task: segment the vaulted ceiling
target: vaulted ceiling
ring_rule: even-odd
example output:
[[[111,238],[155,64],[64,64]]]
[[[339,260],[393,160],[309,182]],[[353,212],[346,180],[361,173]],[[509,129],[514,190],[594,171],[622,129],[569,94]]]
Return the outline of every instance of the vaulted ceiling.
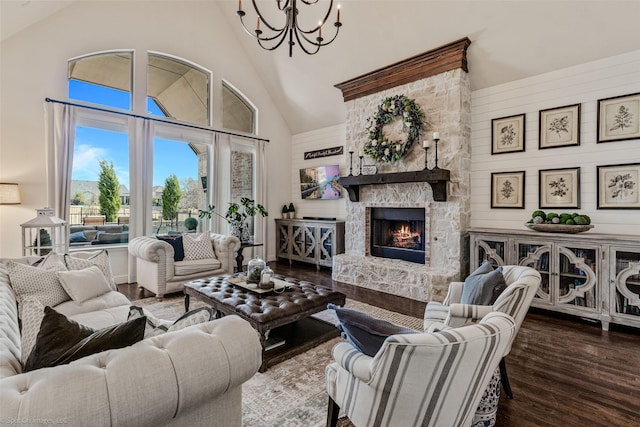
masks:
[[[243,30],[236,15],[238,1],[214,0],[218,12],[225,16],[239,44],[249,58],[294,134],[345,122],[346,115],[341,93],[334,85],[360,75],[465,37],[472,41],[467,53],[472,90],[484,88],[639,49],[640,31],[640,0],[561,1],[519,0],[508,1],[460,0],[431,1],[427,0],[341,0],[341,20],[344,24],[336,41],[311,57],[294,47],[293,57],[289,58],[286,44],[275,51],[264,51]],[[75,1],[14,1],[0,0],[0,23],[3,39],[69,5]],[[324,9],[329,0],[320,0],[317,5],[305,7],[299,14],[323,14],[313,9]],[[258,1],[260,5],[275,7],[275,1]],[[244,9],[249,10],[251,2],[244,1]],[[329,37],[329,27],[322,36]]]

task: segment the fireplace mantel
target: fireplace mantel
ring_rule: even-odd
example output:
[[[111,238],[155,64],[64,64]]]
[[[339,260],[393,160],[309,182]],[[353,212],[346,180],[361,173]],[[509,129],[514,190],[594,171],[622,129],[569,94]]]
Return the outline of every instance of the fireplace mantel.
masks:
[[[447,183],[450,179],[450,171],[437,168],[429,170],[411,171],[403,172],[340,177],[339,183],[347,190],[349,196],[349,200],[353,202],[359,202],[360,190],[360,185],[374,185],[400,183],[415,182],[426,182],[430,184],[433,190],[434,201],[447,201]]]

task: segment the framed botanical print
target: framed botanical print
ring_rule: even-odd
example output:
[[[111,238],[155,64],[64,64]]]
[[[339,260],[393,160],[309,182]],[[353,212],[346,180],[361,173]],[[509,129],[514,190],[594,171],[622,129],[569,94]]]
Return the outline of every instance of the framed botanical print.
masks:
[[[539,208],[580,208],[580,167],[575,168],[555,169],[539,170]]]
[[[566,106],[543,110],[539,111],[539,149],[554,148],[559,147],[580,145],[580,104]]]
[[[604,142],[617,141],[640,138],[640,93],[603,99],[598,100],[598,143]]]
[[[499,154],[513,152],[520,152],[525,151],[525,143],[524,139],[525,131],[525,114],[522,114],[503,118],[492,119],[492,154]]]
[[[597,166],[597,209],[640,209],[640,163],[625,164],[601,166]]]
[[[524,209],[525,171],[517,171],[515,172],[500,172],[491,174],[491,208],[509,208]]]

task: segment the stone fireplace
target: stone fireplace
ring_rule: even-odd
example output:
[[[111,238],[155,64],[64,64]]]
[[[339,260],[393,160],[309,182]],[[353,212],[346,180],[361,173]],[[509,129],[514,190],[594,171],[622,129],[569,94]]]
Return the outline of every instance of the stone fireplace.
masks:
[[[337,85],[342,90],[347,109],[346,145],[361,151],[367,138],[367,118],[374,114],[380,102],[386,97],[403,94],[417,102],[424,110],[427,124],[423,129],[421,139],[430,139],[432,131],[439,131],[441,139],[438,148],[438,169],[435,168],[435,157],[432,148],[425,163],[425,150],[420,146],[415,146],[398,162],[377,164],[377,176],[362,180],[356,189],[350,187],[345,228],[345,253],[334,257],[332,275],[334,280],[422,301],[443,300],[450,282],[458,280],[468,264],[468,253],[465,233],[470,221],[470,116],[471,91],[466,68],[466,49],[470,43],[468,39],[464,39]],[[374,227],[382,227],[383,231],[397,221],[393,218],[384,225],[375,225],[379,212],[388,213],[399,212],[418,214],[424,221],[406,220],[405,229],[396,230],[395,241],[377,242]],[[436,183],[416,172],[415,179],[397,180],[384,178],[406,172],[422,171],[426,164],[432,170],[447,172],[446,190],[443,198],[443,181]],[[407,250],[407,246],[413,246],[411,255],[405,258],[396,256]],[[365,164],[374,164],[372,160],[365,158]]]

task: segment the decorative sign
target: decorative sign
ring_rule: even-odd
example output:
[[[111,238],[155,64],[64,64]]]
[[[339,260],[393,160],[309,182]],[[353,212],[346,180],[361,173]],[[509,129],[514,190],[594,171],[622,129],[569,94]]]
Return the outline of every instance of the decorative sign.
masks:
[[[338,155],[342,155],[344,151],[344,146],[339,146],[337,147],[333,147],[320,150],[310,151],[304,153],[304,160],[308,160],[313,159]]]

